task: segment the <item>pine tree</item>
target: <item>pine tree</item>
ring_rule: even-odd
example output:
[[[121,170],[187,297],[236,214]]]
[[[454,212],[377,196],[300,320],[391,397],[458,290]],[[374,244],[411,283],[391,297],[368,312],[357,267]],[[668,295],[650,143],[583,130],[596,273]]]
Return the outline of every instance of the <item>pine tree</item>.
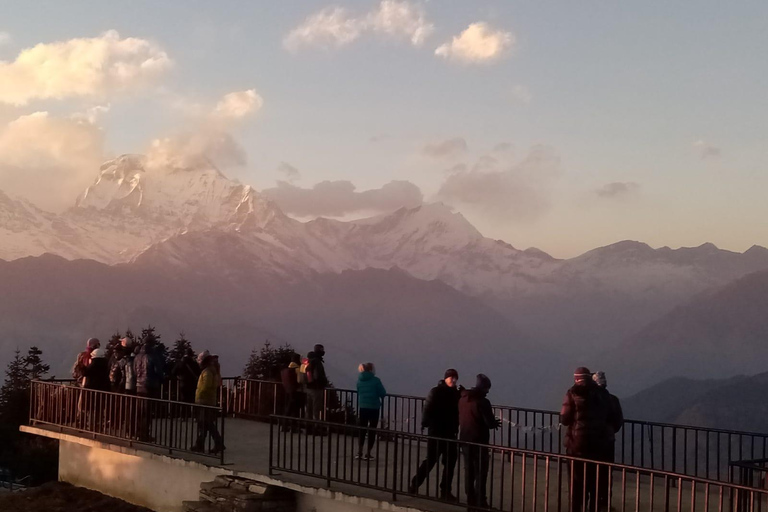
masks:
[[[179,333],[179,338],[175,341],[174,346],[170,353],[169,357],[171,365],[174,365],[180,361],[189,353],[194,357],[195,353],[191,346],[191,342],[187,340],[183,331]]]
[[[161,340],[161,335],[155,333],[155,328],[149,324],[146,328],[142,329],[140,339],[140,343],[145,346],[152,346],[163,362],[163,367],[167,371],[169,368],[169,359],[168,350],[164,343]]]
[[[33,346],[28,350],[28,354],[24,359],[24,363],[26,375],[28,381],[41,379],[50,369],[49,364],[44,364],[41,357],[43,353],[38,347]]]
[[[249,379],[277,381],[280,379],[280,373],[290,362],[295,352],[291,346],[287,344],[277,348],[272,348],[271,343],[267,339],[264,345],[258,353],[255,348],[251,353],[243,372],[244,376]]]
[[[8,425],[17,426],[25,423],[28,410],[29,384],[29,373],[27,367],[19,349],[17,347],[14,357],[8,365],[3,386],[0,389],[0,423]]]
[[[107,343],[106,350],[106,356],[108,361],[111,361],[114,354],[117,348],[121,345],[121,341],[122,337],[119,331],[116,331],[111,337]]]

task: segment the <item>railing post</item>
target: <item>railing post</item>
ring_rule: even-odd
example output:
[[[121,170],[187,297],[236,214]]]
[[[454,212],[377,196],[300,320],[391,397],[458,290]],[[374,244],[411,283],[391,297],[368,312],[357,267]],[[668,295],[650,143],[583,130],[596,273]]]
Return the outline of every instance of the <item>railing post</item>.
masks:
[[[221,416],[221,430],[220,437],[221,435],[222,448],[220,452],[220,465],[224,465],[225,450],[223,449],[225,441],[225,425],[226,411],[222,403],[220,412]]]
[[[394,445],[393,465],[392,476],[392,500],[395,501],[397,500],[397,486],[398,480],[397,476],[398,464],[398,442],[399,436],[397,432],[393,433]],[[437,469],[439,470],[439,465]]]
[[[273,474],[273,454],[274,434],[274,430],[275,418],[270,416],[269,421],[270,425],[269,446],[269,464],[268,473],[271,477]]]
[[[326,468],[327,474],[326,478],[328,489],[331,485],[332,453],[332,439],[333,435],[330,426],[326,425],[328,428],[327,456]]]

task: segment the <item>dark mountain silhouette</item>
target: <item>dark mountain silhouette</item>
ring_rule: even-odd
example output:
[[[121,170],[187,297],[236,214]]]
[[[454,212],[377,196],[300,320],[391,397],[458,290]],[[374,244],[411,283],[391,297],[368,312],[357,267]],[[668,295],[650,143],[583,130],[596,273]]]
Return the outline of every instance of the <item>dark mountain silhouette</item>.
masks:
[[[673,375],[697,379],[744,374],[755,374],[768,368],[768,272],[762,271],[750,274],[729,284],[701,294],[645,327],[611,352],[603,361],[620,379],[613,378],[618,383],[617,392],[628,394]]]
[[[628,398],[623,401],[624,412],[629,417],[654,421],[757,432],[768,432],[768,404],[765,399],[765,390],[768,385],[768,372],[751,376],[740,376],[727,379],[708,379],[702,380],[679,378],[669,379]]]

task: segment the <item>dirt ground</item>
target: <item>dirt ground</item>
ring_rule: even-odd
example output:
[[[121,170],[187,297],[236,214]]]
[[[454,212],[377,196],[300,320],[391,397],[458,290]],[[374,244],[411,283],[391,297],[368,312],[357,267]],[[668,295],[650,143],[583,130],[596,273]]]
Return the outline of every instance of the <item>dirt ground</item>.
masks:
[[[6,493],[0,493],[0,511],[5,512],[152,512],[148,509],[133,505],[115,498],[109,497],[98,492],[76,487],[64,483],[52,482],[22,492]]]

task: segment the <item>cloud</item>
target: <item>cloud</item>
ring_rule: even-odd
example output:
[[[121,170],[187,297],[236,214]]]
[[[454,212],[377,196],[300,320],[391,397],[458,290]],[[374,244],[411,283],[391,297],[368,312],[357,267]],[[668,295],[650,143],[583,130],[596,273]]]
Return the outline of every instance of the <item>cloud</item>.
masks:
[[[480,162],[471,169],[454,173],[446,177],[435,198],[458,208],[466,208],[500,221],[527,221],[534,220],[549,210],[551,192],[556,179],[561,174],[559,157],[553,149],[545,146],[534,146],[523,160],[501,170],[494,167],[488,168],[489,161]]]
[[[464,138],[456,137],[437,143],[429,143],[424,146],[423,153],[428,156],[435,158],[440,158],[454,156],[464,152],[467,150],[467,144]]]
[[[230,133],[216,128],[178,134],[170,137],[154,139],[147,154],[147,167],[162,169],[182,169],[208,165],[211,163],[220,168],[245,165],[247,161],[247,155],[244,149],[234,138]]]
[[[506,142],[503,142],[496,144],[493,149],[493,152],[500,152],[498,153],[511,151],[514,147],[512,143]]]
[[[390,0],[383,0],[380,4],[378,9],[368,15],[363,25],[374,32],[398,38],[406,38],[415,46],[421,45],[434,30],[434,25],[427,21],[423,9],[406,1]]]
[[[611,182],[595,190],[596,195],[601,198],[616,198],[629,196],[635,194],[639,191],[640,185],[634,182]]]
[[[301,49],[314,47],[326,49],[339,48],[350,44],[366,33],[373,33],[397,39],[406,39],[415,46],[420,46],[434,30],[434,26],[428,22],[422,8],[409,2],[400,0],[382,0],[376,9],[362,16],[354,16],[344,7],[328,7],[306,18],[300,25],[293,29],[284,37],[283,44],[286,49],[295,52]]]
[[[531,93],[528,88],[522,85],[515,85],[512,89],[511,93],[513,98],[522,103],[528,104],[532,101],[533,97]]]
[[[112,30],[94,38],[83,38],[45,44],[40,44],[22,51],[13,62],[0,61],[0,102],[19,106],[38,99],[59,99],[71,97],[102,97],[109,93],[126,90],[145,85],[171,65],[171,59],[158,46],[146,40],[135,38],[121,38],[117,31]]]
[[[459,36],[454,36],[451,42],[443,44],[435,50],[435,55],[448,59],[464,63],[480,63],[493,61],[501,56],[516,43],[515,37],[512,33],[493,29],[485,22],[471,23]]]
[[[110,111],[111,107],[110,103],[105,105],[96,105],[85,110],[85,111],[76,113],[71,116],[72,119],[76,121],[92,124],[97,124],[103,115]]]
[[[380,188],[358,192],[350,181],[324,181],[311,188],[301,188],[284,181],[279,181],[276,188],[262,190],[263,194],[275,201],[282,210],[289,214],[301,217],[338,216],[361,212],[369,213],[390,212],[401,207],[414,207],[423,203],[423,197],[419,188],[409,181],[391,181]]]
[[[693,143],[694,148],[698,150],[700,158],[703,160],[710,159],[716,159],[720,157],[722,152],[720,148],[713,145],[702,140],[699,140]]]
[[[287,180],[290,182],[300,179],[301,175],[300,171],[297,168],[286,162],[280,162],[277,167],[277,171],[285,175]]]
[[[12,41],[12,38],[10,34],[6,32],[0,31],[0,46],[2,46],[8,44]]]
[[[378,134],[373,136],[369,138],[369,142],[374,143],[382,142],[388,140],[392,139],[392,136],[384,133],[385,134]]]
[[[263,98],[253,89],[235,92],[227,94],[220,100],[214,109],[213,114],[216,117],[231,119],[240,119],[258,111],[263,105]]]
[[[75,197],[92,182],[93,176],[105,158],[103,146],[103,133],[96,125],[72,119],[54,117],[45,112],[37,112],[15,119],[0,130],[0,189],[8,193],[26,198],[45,210],[60,211],[72,205]]]

